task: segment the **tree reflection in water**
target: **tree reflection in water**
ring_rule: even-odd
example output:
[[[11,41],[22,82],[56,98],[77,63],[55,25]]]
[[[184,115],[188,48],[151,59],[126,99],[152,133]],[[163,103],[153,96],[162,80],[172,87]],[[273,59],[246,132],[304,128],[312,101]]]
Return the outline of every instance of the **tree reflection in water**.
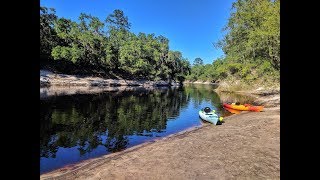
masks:
[[[40,146],[40,157],[49,157],[54,158],[58,149],[61,147],[67,148],[77,146],[81,156],[92,151],[100,145],[104,146],[110,152],[114,152],[122,150],[126,148],[129,142],[128,136],[132,135],[147,136],[151,136],[155,132],[163,132],[166,128],[167,119],[172,116],[178,116],[180,109],[186,106],[187,100],[185,93],[180,89],[168,89],[155,90],[151,92],[147,91],[138,91],[118,93],[105,93],[85,95],[59,96],[40,101]],[[104,141],[102,137],[106,137]]]
[[[153,90],[138,89],[130,91],[118,92],[109,92],[93,94],[82,94],[58,96],[54,96],[40,100],[40,173],[58,168],[71,163],[75,163],[81,160],[99,156],[107,153],[120,151],[128,147],[159,137],[178,132],[189,127],[197,125],[201,125],[198,115],[199,109],[205,106],[210,106],[223,116],[228,112],[223,109],[219,95],[214,90],[215,87],[208,85],[189,85],[182,88],[161,88]],[[231,100],[235,99],[231,95]]]

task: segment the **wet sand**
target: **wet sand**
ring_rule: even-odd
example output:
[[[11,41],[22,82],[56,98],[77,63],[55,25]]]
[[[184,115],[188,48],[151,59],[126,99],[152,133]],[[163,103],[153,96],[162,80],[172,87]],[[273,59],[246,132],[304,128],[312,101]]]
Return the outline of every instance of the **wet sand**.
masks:
[[[244,112],[224,118],[225,124],[218,126],[214,126],[210,124],[206,124],[199,128],[192,129],[151,142],[145,143],[125,150],[121,152],[115,153],[89,160],[48,173],[40,175],[40,179],[280,179],[280,95],[260,96],[257,101],[268,104],[268,107],[262,112]]]

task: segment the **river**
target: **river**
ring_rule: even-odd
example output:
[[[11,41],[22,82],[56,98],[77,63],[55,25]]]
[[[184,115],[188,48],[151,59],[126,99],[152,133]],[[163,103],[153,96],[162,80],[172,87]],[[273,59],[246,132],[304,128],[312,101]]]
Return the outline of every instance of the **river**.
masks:
[[[185,85],[187,86],[172,88],[157,88],[150,90],[146,90],[139,88],[128,91],[103,92],[86,94],[53,95],[46,97],[41,95],[40,102],[40,174],[50,171],[91,158],[102,156],[113,152],[117,152],[136,145],[163,137],[194,127],[201,126],[204,122],[199,118],[198,111],[206,106],[216,110],[216,113],[221,116],[227,116],[231,114],[222,108],[222,102],[230,101],[236,101],[250,103],[253,99],[248,97],[231,94],[224,94],[219,96],[214,90],[216,87],[212,85]]]

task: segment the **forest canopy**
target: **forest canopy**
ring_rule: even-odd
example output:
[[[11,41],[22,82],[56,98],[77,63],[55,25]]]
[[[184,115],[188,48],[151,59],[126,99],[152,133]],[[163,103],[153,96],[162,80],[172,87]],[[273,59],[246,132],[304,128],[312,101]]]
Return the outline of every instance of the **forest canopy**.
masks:
[[[51,68],[62,73],[89,74],[100,75],[106,77],[115,78],[157,80],[173,80],[182,82],[186,79],[190,81],[205,81],[218,82],[232,80],[239,80],[246,83],[259,82],[274,82],[279,83],[280,79],[280,0],[236,0],[232,5],[228,21],[223,29],[224,37],[213,45],[223,50],[224,56],[213,60],[212,64],[204,64],[201,58],[197,57],[191,65],[188,59],[183,57],[182,52],[170,50],[169,45],[169,39],[161,35],[149,34],[141,32],[137,34],[130,32],[131,23],[123,11],[116,9],[102,21],[98,18],[89,14],[81,13],[76,21],[57,17],[53,8],[40,7],[40,64],[42,68]]]
[[[214,60],[212,64],[198,64],[199,60],[195,58],[194,64],[191,70],[191,74],[187,76],[187,80],[194,81],[199,80],[217,82],[225,80],[236,79],[241,80],[244,82],[253,82],[257,80],[280,82],[280,0],[238,0],[233,3],[230,16],[226,25],[224,28],[225,36],[219,42],[215,43],[215,46],[222,49],[225,55],[226,56]]]
[[[123,11],[116,9],[103,21],[98,18],[88,14],[81,13],[77,22],[64,18],[60,18],[55,15],[55,10],[51,8],[40,7],[40,64],[44,67],[50,65],[50,68],[66,73],[87,74],[92,74],[113,77],[119,77],[130,79],[169,80],[183,81],[185,76],[190,72],[190,64],[188,60],[182,56],[182,53],[178,51],[173,51],[169,49],[169,39],[161,35],[157,36],[154,34],[148,34],[141,32],[136,35],[130,31],[131,24]]]

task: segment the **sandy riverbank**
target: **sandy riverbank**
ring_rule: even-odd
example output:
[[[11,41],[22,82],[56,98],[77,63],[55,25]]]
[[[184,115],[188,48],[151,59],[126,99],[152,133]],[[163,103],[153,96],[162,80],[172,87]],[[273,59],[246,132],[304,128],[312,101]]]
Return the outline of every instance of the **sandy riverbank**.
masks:
[[[93,77],[87,76],[87,77],[75,75],[58,74],[45,70],[40,70],[40,87],[60,86],[64,86],[66,87],[70,86],[77,87],[105,87],[126,86],[137,86],[149,88],[149,87],[160,86],[179,86],[179,83],[171,83],[164,81],[156,81],[136,80],[114,79],[106,79],[99,77]]]
[[[260,96],[256,100],[271,105],[262,112],[243,112],[237,115],[226,117],[224,125],[218,126],[207,124],[199,128],[192,129],[152,142],[145,143],[125,150],[121,152],[111,154],[98,158],[85,161],[81,163],[60,169],[40,176],[41,179],[150,179],[257,179],[280,179],[280,94],[274,94],[272,95]]]
[[[209,85],[207,84],[214,85],[218,85],[218,83],[211,82],[207,81],[189,81],[187,80],[182,83],[184,84],[206,84]]]

